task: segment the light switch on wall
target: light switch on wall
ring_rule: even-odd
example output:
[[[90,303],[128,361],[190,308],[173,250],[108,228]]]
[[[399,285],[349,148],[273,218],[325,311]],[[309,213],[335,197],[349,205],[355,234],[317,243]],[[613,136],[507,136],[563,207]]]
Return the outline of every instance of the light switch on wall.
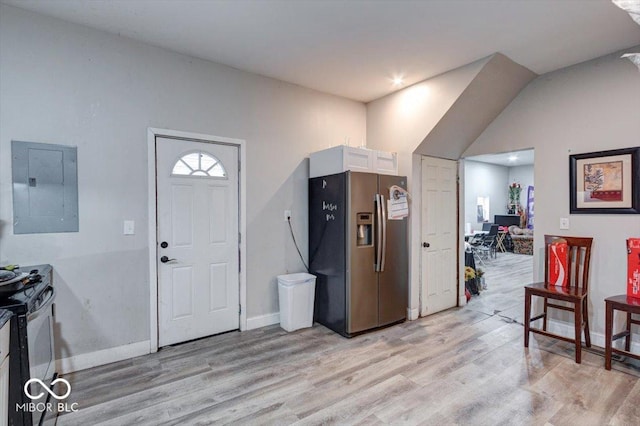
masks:
[[[568,230],[570,226],[569,225],[569,218],[560,218],[560,229],[564,230]]]
[[[135,234],[134,229],[135,224],[133,220],[125,220],[124,223],[124,235],[133,235]]]

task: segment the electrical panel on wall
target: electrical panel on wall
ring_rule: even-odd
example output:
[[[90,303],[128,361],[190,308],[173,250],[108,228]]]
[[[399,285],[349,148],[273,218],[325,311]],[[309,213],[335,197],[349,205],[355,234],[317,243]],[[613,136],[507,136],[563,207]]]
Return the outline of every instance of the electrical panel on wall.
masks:
[[[77,148],[69,146],[30,142],[12,141],[13,212],[13,228],[14,234],[77,232],[79,228],[78,207]]]

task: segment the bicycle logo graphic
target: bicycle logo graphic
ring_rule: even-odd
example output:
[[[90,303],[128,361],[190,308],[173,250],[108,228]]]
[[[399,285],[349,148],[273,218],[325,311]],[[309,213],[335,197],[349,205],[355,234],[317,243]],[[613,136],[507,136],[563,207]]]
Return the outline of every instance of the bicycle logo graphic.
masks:
[[[42,398],[45,394],[45,392],[41,392],[36,395],[31,394],[29,387],[32,383],[37,383],[47,392],[55,399],[60,400],[67,398],[71,392],[71,386],[69,382],[65,379],[61,378],[54,379],[51,383],[51,388],[46,385],[43,381],[37,378],[32,378],[25,383],[24,390],[25,395],[32,399],[38,399]],[[52,389],[55,384],[60,382],[66,384],[66,392],[61,395],[56,394]]]

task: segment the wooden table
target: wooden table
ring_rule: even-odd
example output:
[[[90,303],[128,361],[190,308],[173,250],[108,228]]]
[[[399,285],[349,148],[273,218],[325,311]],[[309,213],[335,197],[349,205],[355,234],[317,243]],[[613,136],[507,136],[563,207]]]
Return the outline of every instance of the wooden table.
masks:
[[[505,238],[508,233],[508,231],[499,231],[496,236],[496,248],[502,252],[504,252],[503,253],[507,251],[505,247],[504,242]]]
[[[631,353],[630,351],[631,341],[631,324],[640,324],[640,320],[632,319],[632,314],[640,314],[640,299],[628,297],[626,294],[609,297],[605,299],[606,309],[605,338],[605,369],[611,370],[611,359],[612,353],[616,353],[638,359],[640,359],[640,355]],[[617,310],[626,312],[626,325],[625,330],[614,335],[612,334],[614,310]],[[613,341],[620,339],[625,336],[625,350],[614,348],[612,346]]]

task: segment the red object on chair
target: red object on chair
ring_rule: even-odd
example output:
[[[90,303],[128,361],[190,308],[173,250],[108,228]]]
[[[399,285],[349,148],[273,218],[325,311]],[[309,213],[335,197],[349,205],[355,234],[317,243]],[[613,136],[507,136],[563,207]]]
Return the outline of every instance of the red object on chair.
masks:
[[[566,240],[562,238],[555,238],[548,246],[549,251],[548,260],[548,282],[556,286],[567,287],[568,283],[567,276],[568,258],[567,253],[568,249],[568,245]]]
[[[628,265],[627,282],[627,296],[640,299],[640,238],[629,238],[627,241],[627,250],[628,256],[627,261]]]
[[[545,281],[532,284],[525,286],[524,346],[528,348],[530,332],[574,343],[575,347],[575,363],[581,363],[581,337],[584,329],[586,347],[591,347],[589,328],[588,305],[588,290],[590,255],[593,238],[571,237],[545,235]],[[567,269],[567,280],[568,286],[564,287],[552,285],[549,281],[549,266],[550,246],[556,238],[562,238],[566,240],[568,248]],[[548,313],[549,308],[574,312],[574,339],[548,332],[547,330]],[[544,301],[544,311],[540,314],[531,318],[532,296],[542,297]],[[531,327],[531,323],[543,319],[542,329]],[[552,303],[548,299],[569,303],[569,305]]]

